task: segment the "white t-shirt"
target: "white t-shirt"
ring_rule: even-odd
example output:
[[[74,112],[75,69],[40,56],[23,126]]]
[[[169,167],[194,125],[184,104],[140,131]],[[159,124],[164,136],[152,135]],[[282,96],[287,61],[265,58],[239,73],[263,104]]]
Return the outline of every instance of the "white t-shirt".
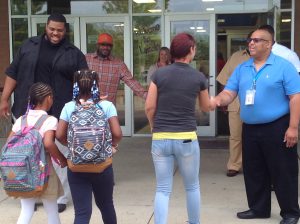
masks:
[[[272,47],[272,52],[277,55],[287,60],[292,63],[295,67],[298,73],[300,73],[300,63],[299,58],[295,52],[284,46],[275,42],[273,46]]]
[[[45,131],[54,130],[54,132],[57,128],[58,119],[53,116],[49,116],[45,121],[39,130],[39,132],[43,138],[44,136]],[[27,117],[27,125],[30,126],[34,126],[37,121],[42,115],[46,114],[48,113],[42,110],[29,110]],[[19,117],[16,121],[12,128],[12,131],[16,133],[17,131],[21,130],[21,123],[22,117]]]

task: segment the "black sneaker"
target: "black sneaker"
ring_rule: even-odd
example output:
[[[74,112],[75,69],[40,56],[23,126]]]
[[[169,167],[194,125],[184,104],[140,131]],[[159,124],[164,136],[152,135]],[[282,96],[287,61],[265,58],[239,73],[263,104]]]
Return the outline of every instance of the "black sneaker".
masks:
[[[65,211],[66,207],[66,204],[58,204],[58,213],[63,213],[61,212]]]

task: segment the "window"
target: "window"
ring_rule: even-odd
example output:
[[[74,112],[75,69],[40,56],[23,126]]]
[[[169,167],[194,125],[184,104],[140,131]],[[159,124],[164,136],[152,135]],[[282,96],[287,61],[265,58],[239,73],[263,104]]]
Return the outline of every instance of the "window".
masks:
[[[28,38],[28,20],[25,18],[16,18],[12,19],[12,31],[13,55],[14,56],[17,52],[23,41]]]
[[[27,1],[25,0],[12,0],[10,1],[11,13],[13,15],[27,15]]]

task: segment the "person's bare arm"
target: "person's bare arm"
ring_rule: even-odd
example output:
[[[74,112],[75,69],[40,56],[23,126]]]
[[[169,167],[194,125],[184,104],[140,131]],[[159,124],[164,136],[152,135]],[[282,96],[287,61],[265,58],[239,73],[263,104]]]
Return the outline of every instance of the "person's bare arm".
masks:
[[[200,91],[198,98],[199,98],[199,106],[201,110],[202,111],[206,112],[210,111],[210,101],[209,96],[207,88],[206,90]]]
[[[286,142],[286,147],[292,147],[297,143],[298,139],[298,128],[300,116],[300,93],[299,93],[289,96],[290,100],[289,107],[290,105],[290,119],[289,126],[285,134],[284,138],[284,142]]]
[[[148,93],[145,104],[145,112],[150,125],[151,130],[152,132],[153,126],[153,122],[154,116],[156,112],[157,104],[157,86],[152,82],[151,81],[149,88]]]
[[[132,90],[134,94],[144,99],[145,100],[147,96],[147,90],[145,90],[141,84],[135,79],[129,70],[125,63],[123,63],[120,68],[121,75],[120,76],[122,81],[124,81],[127,86]]]
[[[63,154],[60,152],[56,144],[55,143],[55,131],[53,130],[49,130],[45,132],[43,140],[44,146],[46,151],[50,153],[51,157],[54,158],[55,161],[59,163],[59,164],[62,168],[66,166],[67,166],[67,161]]]
[[[55,138],[63,145],[67,146],[67,136],[68,122],[64,121],[65,120],[60,119],[58,123],[57,129],[56,131]]]
[[[236,92],[228,90],[224,90],[220,92],[216,97],[212,97],[211,100],[211,109],[215,109],[216,106],[227,106],[229,104],[236,98],[237,94]]]
[[[122,131],[120,126],[119,121],[117,116],[112,116],[114,117],[110,117],[108,121],[109,121],[109,123],[112,135],[112,141],[113,153],[115,153],[118,149],[118,143],[121,141],[122,137]]]
[[[9,109],[10,111],[9,104],[9,100],[11,96],[13,91],[15,90],[17,83],[17,81],[8,76],[6,76],[4,87],[1,98],[0,107],[0,117],[3,117],[8,118],[9,114],[10,116]]]

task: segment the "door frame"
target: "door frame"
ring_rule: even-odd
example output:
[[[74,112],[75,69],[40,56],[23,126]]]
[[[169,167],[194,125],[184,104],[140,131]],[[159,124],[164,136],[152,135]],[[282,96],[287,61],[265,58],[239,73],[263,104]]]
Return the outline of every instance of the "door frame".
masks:
[[[216,19],[215,14],[206,14],[202,15],[166,15],[165,18],[165,39],[164,41],[166,46],[170,46],[171,42],[171,22],[178,21],[188,21],[201,20],[205,20],[209,21],[210,30],[209,35],[210,35],[209,50],[209,69],[210,73],[209,80],[209,94],[213,96],[216,94],[215,80],[216,74]],[[215,136],[216,130],[216,114],[214,110],[209,113],[209,126],[197,126],[197,135],[206,136]]]

